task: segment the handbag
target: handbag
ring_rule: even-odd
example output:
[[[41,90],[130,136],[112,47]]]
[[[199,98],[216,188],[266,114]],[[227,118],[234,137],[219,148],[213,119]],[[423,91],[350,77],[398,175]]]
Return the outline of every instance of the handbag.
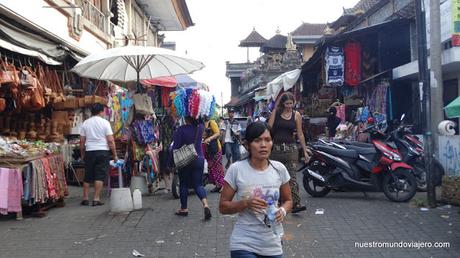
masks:
[[[133,97],[133,101],[136,113],[138,114],[145,115],[152,115],[154,112],[151,98],[146,94],[134,94]]]
[[[198,156],[195,148],[194,143],[196,142],[196,138],[198,133],[198,127],[197,127],[195,135],[195,141],[190,144],[182,146],[181,148],[174,150],[173,149],[173,153],[174,163],[177,169],[180,169],[190,164],[195,160],[196,160]]]
[[[0,60],[0,84],[6,84],[10,83],[17,84],[19,83],[18,71],[16,69],[14,65],[8,63],[8,62],[1,60],[1,57]]]

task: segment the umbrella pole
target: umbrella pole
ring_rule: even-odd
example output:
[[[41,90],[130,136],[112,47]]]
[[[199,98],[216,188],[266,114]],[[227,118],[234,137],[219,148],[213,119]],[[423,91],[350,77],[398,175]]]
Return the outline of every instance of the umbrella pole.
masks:
[[[139,93],[143,92],[142,91],[140,84],[140,71],[138,70],[136,70],[137,74],[137,78],[136,85],[138,94]]]

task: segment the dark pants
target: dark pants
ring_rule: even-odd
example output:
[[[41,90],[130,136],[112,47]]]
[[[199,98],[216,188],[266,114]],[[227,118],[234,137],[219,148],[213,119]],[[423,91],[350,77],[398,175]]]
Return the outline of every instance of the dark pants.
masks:
[[[206,198],[206,192],[202,184],[203,173],[204,165],[204,158],[198,158],[191,164],[182,168],[178,172],[180,184],[180,195],[181,209],[187,209],[187,205],[188,193],[189,188],[193,188],[196,194],[200,200]]]
[[[228,161],[230,161],[231,158],[233,163],[240,160],[241,156],[239,146],[241,145],[238,143],[231,143],[227,142],[226,144],[225,142],[225,154]]]
[[[234,250],[236,251],[231,251],[231,258],[280,258],[284,257],[282,255],[278,255],[268,256],[259,255],[255,253],[243,250]]]
[[[84,182],[88,183],[92,183],[95,181],[105,181],[109,170],[110,164],[109,166],[111,156],[110,155],[110,151],[102,150],[98,150],[96,151],[86,151],[84,160],[85,164],[85,171]]]

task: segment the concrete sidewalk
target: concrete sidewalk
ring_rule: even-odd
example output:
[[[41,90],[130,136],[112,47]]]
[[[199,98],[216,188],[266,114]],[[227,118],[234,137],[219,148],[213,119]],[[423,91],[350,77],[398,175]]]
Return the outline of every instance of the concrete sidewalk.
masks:
[[[66,207],[51,209],[46,218],[26,218],[22,221],[0,219],[0,257],[134,257],[131,253],[134,248],[147,257],[229,257],[229,237],[237,215],[225,216],[219,214],[217,209],[219,194],[209,192],[212,186],[208,186],[208,195],[213,217],[209,222],[202,221],[203,211],[199,202],[195,195],[191,194],[189,200],[190,213],[188,217],[178,217],[173,214],[180,202],[173,199],[171,194],[160,193],[142,198],[145,209],[128,214],[120,215],[109,214],[109,204],[99,207],[80,207],[81,188],[71,186],[71,195],[66,201]],[[332,193],[324,198],[310,198],[301,188],[302,198],[307,202],[308,210],[298,215],[289,215],[285,224],[286,239],[284,249],[286,257],[460,257],[460,216],[458,207],[444,206],[433,210],[423,211],[406,203],[391,203],[380,193],[370,193],[366,200],[362,193]],[[356,248],[368,241],[377,246],[386,242],[401,242],[411,243],[417,242],[447,242],[451,247],[439,248]],[[324,215],[315,215],[315,209],[324,209]],[[423,199],[426,194],[418,194]]]

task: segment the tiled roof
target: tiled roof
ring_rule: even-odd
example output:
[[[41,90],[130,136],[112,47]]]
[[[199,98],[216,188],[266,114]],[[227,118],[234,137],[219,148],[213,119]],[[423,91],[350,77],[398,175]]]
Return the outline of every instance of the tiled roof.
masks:
[[[343,15],[355,15],[360,13],[364,13],[371,9],[374,5],[378,3],[381,0],[360,0],[354,7],[350,8],[344,8],[344,12]]]
[[[269,49],[286,49],[287,37],[279,34],[276,34],[276,35],[269,39],[262,47],[262,52],[264,52]]]
[[[255,28],[254,28],[252,32],[243,40],[240,41],[240,47],[259,47],[263,45],[268,41],[256,31]]]
[[[326,28],[326,24],[318,24],[304,23],[301,25],[290,34],[293,36],[304,36],[319,35],[323,35],[324,33],[324,29]]]

